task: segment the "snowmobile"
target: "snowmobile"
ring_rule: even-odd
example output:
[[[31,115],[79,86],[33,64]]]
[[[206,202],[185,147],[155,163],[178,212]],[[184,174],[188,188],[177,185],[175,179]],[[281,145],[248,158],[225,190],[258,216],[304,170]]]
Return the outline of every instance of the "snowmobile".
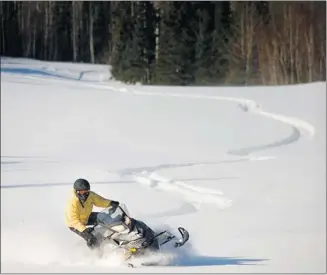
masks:
[[[175,239],[174,247],[176,248],[184,245],[189,239],[189,234],[187,230],[182,227],[177,227],[181,235],[180,240],[173,234],[166,230],[157,233],[142,221],[131,218],[125,205],[121,205],[117,207],[109,207],[98,213],[96,223],[93,227],[95,236],[98,240],[99,246],[103,248],[106,244],[111,243],[116,248],[122,248],[124,252],[125,260],[129,267],[134,267],[130,260],[136,257],[145,256],[149,253],[155,253],[161,251],[162,246],[170,242]]]

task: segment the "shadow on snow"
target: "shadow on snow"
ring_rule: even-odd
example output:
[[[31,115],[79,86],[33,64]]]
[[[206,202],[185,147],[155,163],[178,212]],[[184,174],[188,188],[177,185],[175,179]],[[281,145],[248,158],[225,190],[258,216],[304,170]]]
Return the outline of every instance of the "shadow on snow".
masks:
[[[37,75],[54,77],[66,79],[73,80],[78,80],[78,78],[69,77],[67,76],[59,75],[39,69],[21,68],[1,68],[1,72],[9,73],[22,74]]]
[[[47,71],[43,69],[20,68],[4,67],[2,66],[1,68],[1,72],[8,73],[16,74],[29,75],[35,75],[46,76],[51,77],[64,79],[69,80],[78,80],[78,81],[82,80],[85,73],[91,73],[94,71],[85,71],[79,72],[78,76],[75,77],[66,75],[56,74],[52,72]],[[89,80],[85,82],[95,82]]]
[[[181,259],[177,259],[171,263],[170,264],[170,265],[179,266],[209,266],[228,265],[257,265],[255,264],[268,260],[266,259],[252,259],[246,258],[224,257],[202,256],[189,256]]]

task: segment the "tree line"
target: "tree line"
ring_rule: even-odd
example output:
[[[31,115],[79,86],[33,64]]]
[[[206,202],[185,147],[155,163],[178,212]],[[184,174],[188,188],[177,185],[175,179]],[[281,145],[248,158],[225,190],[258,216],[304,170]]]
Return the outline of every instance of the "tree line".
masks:
[[[112,74],[115,79],[129,83],[135,83],[167,85],[266,85],[302,83],[326,80],[326,1],[289,2],[269,1],[236,2],[232,1],[194,1],[6,1],[1,1],[1,56],[25,57],[51,61],[65,61],[108,64],[112,65]]]

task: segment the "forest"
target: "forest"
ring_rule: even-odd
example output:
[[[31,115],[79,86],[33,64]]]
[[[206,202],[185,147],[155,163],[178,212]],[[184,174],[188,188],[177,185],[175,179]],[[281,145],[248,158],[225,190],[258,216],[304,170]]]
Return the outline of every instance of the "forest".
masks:
[[[79,62],[111,65],[112,74],[115,79],[127,83],[140,83],[148,85],[274,85],[303,83],[326,80],[326,1],[215,1],[1,1],[1,56],[32,58],[49,61]]]

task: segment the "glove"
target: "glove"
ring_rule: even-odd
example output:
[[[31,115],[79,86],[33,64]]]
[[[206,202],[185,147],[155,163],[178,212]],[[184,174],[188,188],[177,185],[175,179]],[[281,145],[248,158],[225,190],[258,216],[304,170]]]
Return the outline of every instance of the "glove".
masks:
[[[117,208],[119,206],[119,202],[117,201],[111,201],[110,206],[114,208]]]
[[[92,249],[96,247],[97,245],[97,239],[91,232],[95,229],[91,228],[86,228],[82,233],[85,240],[86,240],[87,244],[88,247]]]
[[[84,232],[91,233],[95,230],[94,229],[93,227],[88,227],[90,228],[86,228],[84,231]]]
[[[96,248],[98,246],[98,242],[95,236],[91,235],[93,236],[91,238],[87,240],[87,246],[91,249]]]

